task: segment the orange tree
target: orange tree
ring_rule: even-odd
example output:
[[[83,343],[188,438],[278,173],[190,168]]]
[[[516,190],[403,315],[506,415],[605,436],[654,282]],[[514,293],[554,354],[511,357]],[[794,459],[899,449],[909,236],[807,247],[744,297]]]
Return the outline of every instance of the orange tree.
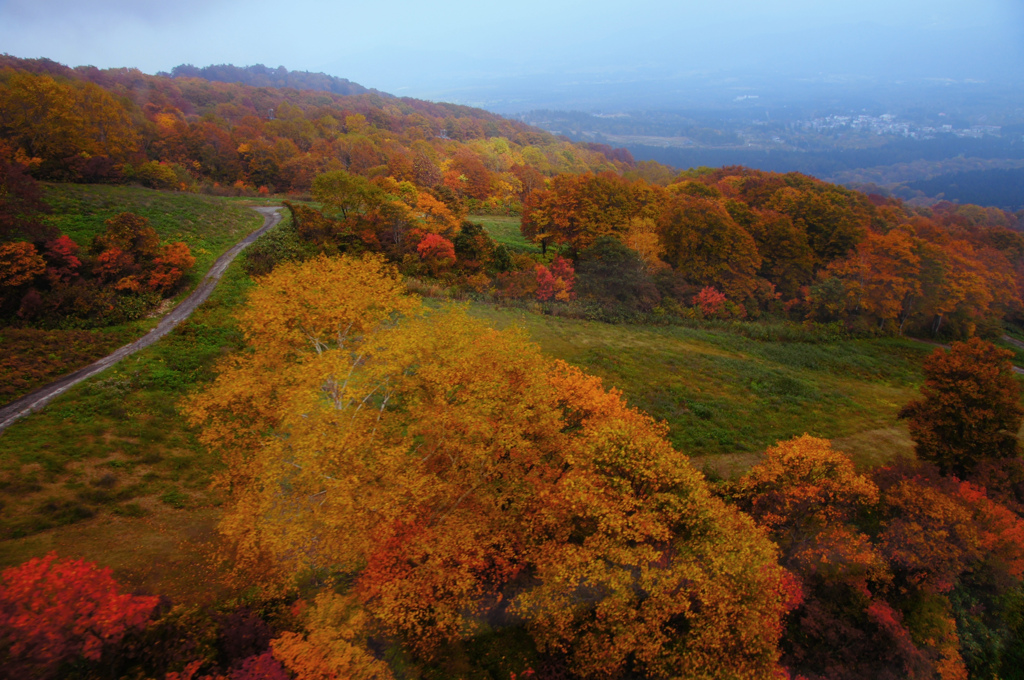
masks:
[[[251,351],[224,361],[219,379],[186,406],[205,443],[223,451],[229,500],[221,529],[243,573],[271,588],[287,588],[299,577],[324,587],[351,582],[346,600],[367,616],[361,624],[403,641],[409,651],[426,660],[498,619],[528,629],[540,651],[565,654],[576,673],[591,677],[637,672],[652,676],[762,678],[774,672],[785,597],[775,549],[747,518],[712,496],[697,471],[665,440],[665,427],[625,405],[620,395],[569,365],[547,359],[518,332],[489,330],[459,311],[424,312],[380,259],[323,259],[278,268],[260,283],[241,319]]]
[[[782,562],[799,580],[801,601],[791,615],[782,644],[783,662],[792,673],[809,679],[950,678],[1015,676],[1018,653],[1012,640],[1020,640],[1019,601],[1024,565],[1024,520],[988,497],[981,487],[941,475],[929,464],[902,462],[861,475],[849,458],[826,441],[805,435],[767,449],[763,460],[727,489],[735,502],[767,530],[780,548]]]
[[[1012,354],[978,338],[973,338],[968,341],[953,343],[950,352],[938,348],[924,363],[926,380],[922,390],[923,398],[907,404],[900,412],[900,417],[908,420],[918,457],[936,464],[943,473],[963,477],[970,474],[980,463],[990,460],[1009,460],[1017,458],[1020,452],[1017,436],[1024,414],[1020,401],[1020,387],[1014,376],[1009,360]]]
[[[858,519],[877,509],[880,490],[871,480],[855,471],[852,462],[826,440],[805,436],[769,447],[763,460],[732,486],[733,498],[766,529],[781,548],[783,564],[799,578],[799,606],[793,613],[783,644],[783,662],[800,677],[816,680],[827,677],[859,678],[937,677],[936,667],[945,661],[949,645],[926,640],[915,641],[901,611],[886,597],[891,574],[884,555],[858,525]],[[958,656],[948,660],[958,671],[963,668]]]
[[[544,249],[549,244],[566,244],[574,255],[587,248],[599,237],[612,236],[624,240],[630,228],[631,220],[656,217],[661,200],[660,191],[641,180],[631,182],[611,172],[596,174],[559,174],[550,181],[550,188],[534,191],[524,203],[521,227],[523,235],[529,240],[540,243]]]
[[[719,287],[731,297],[740,300],[750,297],[757,286],[756,275],[762,261],[754,239],[735,221],[722,204],[713,198],[680,192],[671,197],[659,217],[658,226],[665,252],[664,259],[677,269],[686,280],[697,285]]]

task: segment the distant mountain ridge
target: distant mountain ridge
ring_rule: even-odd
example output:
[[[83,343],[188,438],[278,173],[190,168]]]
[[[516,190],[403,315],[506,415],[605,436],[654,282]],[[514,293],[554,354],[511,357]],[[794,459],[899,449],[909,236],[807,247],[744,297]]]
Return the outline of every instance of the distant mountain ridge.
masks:
[[[1024,168],[1008,169],[995,168],[982,170],[951,173],[905,184],[909,189],[922,192],[928,196],[961,203],[988,206],[995,206],[1008,211],[1024,210]]]
[[[157,76],[198,78],[214,82],[234,83],[257,87],[290,88],[301,90],[309,90],[324,91],[342,95],[377,94],[389,97],[392,95],[368,88],[345,79],[318,72],[298,71],[291,71],[280,65],[276,69],[260,64],[241,67],[230,64],[213,65],[200,68],[190,64],[183,64],[174,67],[170,73],[162,72]]]

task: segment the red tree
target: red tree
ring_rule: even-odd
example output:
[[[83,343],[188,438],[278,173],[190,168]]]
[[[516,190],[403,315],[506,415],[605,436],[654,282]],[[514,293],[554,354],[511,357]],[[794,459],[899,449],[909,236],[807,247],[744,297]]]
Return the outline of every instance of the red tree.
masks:
[[[52,285],[66,284],[78,277],[82,261],[77,257],[80,247],[71,238],[63,234],[61,236],[46,243],[44,257],[47,263],[46,275]]]
[[[151,290],[166,294],[175,288],[187,272],[190,271],[195,262],[195,258],[191,253],[187,245],[183,242],[174,242],[163,247],[160,254],[154,261],[154,267],[150,275],[148,285]]]
[[[0,662],[9,677],[52,678],[63,662],[79,657],[98,661],[105,645],[120,641],[129,630],[143,627],[150,618],[159,598],[121,594],[117,583],[111,576],[110,570],[82,560],[59,560],[54,552],[42,558],[34,558],[19,566],[5,570],[0,577]]]
[[[440,235],[431,233],[426,236],[417,246],[417,252],[427,265],[432,275],[436,276],[455,263],[456,257],[453,243]]]

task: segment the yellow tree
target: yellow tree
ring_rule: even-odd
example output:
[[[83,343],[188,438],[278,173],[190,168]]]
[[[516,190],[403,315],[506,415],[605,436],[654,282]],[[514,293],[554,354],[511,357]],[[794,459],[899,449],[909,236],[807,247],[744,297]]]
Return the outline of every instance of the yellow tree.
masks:
[[[203,427],[201,438],[209,445],[223,451],[228,464],[224,482],[230,487],[236,480],[248,482],[251,473],[246,464],[260,446],[262,434],[277,424],[280,418],[279,399],[285,388],[298,379],[295,374],[305,363],[331,347],[353,349],[363,342],[367,334],[396,314],[413,312],[416,301],[404,295],[404,286],[382,258],[368,256],[360,260],[349,259],[338,261],[322,257],[300,264],[288,263],[281,265],[250,294],[249,303],[238,319],[247,342],[254,351],[233,357],[220,366],[220,375],[210,389],[189,402],[190,417]]]
[[[710,495],[700,474],[665,441],[665,428],[625,405],[618,393],[604,391],[598,380],[544,356],[518,332],[489,330],[457,310],[422,314],[379,260],[323,260],[278,269],[261,282],[241,320],[252,350],[225,363],[219,380],[186,409],[205,442],[223,451],[230,499],[221,528],[250,574],[280,588],[301,574],[327,585],[340,577],[355,584],[350,593],[380,629],[403,639],[408,648],[425,658],[484,627],[485,616],[505,614],[525,623],[543,649],[570,649],[575,671],[590,677],[634,670],[656,675],[763,677],[774,669],[783,606],[782,577],[773,549],[751,522]]]
[[[8,75],[0,85],[0,120],[7,133],[29,157],[40,157],[49,161],[60,161],[76,155],[104,155],[122,159],[137,147],[137,137],[125,106],[96,84],[61,82],[50,76],[19,72]]]

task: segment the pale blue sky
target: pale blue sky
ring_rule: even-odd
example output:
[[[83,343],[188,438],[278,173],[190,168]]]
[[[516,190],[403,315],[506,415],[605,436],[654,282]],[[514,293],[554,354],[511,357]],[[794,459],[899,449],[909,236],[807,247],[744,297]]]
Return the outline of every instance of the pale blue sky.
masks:
[[[999,80],[1024,80],[1024,2],[1020,0],[863,0],[842,3],[825,0],[740,0],[649,2],[637,6],[593,0],[523,0],[490,4],[463,0],[435,4],[398,0],[385,3],[258,0],[187,0],[156,2],[131,0],[0,0],[0,50],[20,57],[47,57],[69,65],[134,66],[151,73],[185,63],[201,66],[217,63],[282,65],[295,70],[323,71],[398,95],[425,96],[455,88],[461,83],[534,74],[576,74],[585,79],[630,77],[638,73],[677,74],[761,70],[784,76],[841,75]]]

